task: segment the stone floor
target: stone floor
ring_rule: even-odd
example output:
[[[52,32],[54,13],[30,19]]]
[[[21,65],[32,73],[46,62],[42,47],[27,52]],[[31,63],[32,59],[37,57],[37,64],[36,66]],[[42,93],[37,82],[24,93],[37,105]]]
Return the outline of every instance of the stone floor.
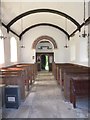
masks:
[[[58,86],[56,80],[54,80],[54,76],[49,72],[43,71],[38,73],[36,80],[32,86],[31,90],[30,88],[30,93],[24,102],[23,101],[18,109],[6,109],[6,107],[3,111],[3,117],[6,118],[87,118],[88,116],[88,102],[84,101],[78,101],[77,104],[77,108],[75,109],[73,109],[73,107],[71,103],[67,102],[66,103],[64,99],[63,92],[61,90],[59,84]]]

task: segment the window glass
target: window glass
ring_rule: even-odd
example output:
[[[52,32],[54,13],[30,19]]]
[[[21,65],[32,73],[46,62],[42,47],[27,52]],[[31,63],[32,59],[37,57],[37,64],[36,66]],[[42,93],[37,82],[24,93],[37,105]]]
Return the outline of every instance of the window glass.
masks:
[[[71,55],[70,54],[71,57],[71,61],[74,61],[75,59],[75,47],[76,46],[72,45],[70,50],[71,52],[70,51]]]
[[[88,61],[88,39],[86,38],[82,38],[80,42],[80,60],[81,62],[85,62]]]
[[[17,42],[15,38],[13,36],[10,41],[11,51],[11,62],[17,62]]]
[[[4,62],[4,39],[3,38],[1,39],[0,37],[0,64],[3,64]],[[0,36],[3,36],[1,29],[0,31]]]

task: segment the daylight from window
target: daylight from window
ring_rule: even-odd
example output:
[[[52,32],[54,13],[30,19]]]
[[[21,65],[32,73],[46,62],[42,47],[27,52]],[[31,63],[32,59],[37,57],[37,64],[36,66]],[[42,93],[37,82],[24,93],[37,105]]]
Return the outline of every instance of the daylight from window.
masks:
[[[4,62],[4,39],[1,39],[0,37],[0,57],[1,55],[0,60],[0,64],[3,64]],[[0,32],[0,36],[2,36],[3,35],[1,29]]]
[[[11,51],[11,62],[17,62],[17,42],[15,38],[13,36],[10,41]]]

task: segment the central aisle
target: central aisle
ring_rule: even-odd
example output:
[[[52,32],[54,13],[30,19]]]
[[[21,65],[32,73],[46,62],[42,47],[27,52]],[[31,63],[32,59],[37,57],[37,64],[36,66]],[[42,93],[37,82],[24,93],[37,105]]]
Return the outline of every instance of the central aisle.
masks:
[[[39,72],[35,81],[35,82],[32,87],[30,91],[30,93],[26,99],[25,102],[24,102],[20,105],[19,109],[12,109],[8,110],[8,114],[10,114],[6,117],[9,118],[73,118],[86,117],[85,114],[84,115],[80,109],[73,109],[72,104],[65,102],[64,99],[62,91],[61,91],[59,86],[57,84],[56,80],[54,80],[54,76],[50,72],[42,71],[43,72]]]

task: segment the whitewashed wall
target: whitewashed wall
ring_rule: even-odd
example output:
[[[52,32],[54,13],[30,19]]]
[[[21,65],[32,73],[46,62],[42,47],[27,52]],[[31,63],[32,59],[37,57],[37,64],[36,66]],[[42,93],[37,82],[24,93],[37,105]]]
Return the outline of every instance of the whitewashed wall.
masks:
[[[82,39],[82,37],[79,37],[79,32],[76,33],[74,37],[72,37],[68,43],[69,43],[69,48],[64,48],[65,42],[65,34],[64,34],[60,31],[54,28],[50,27],[38,27],[34,28],[27,32],[23,37],[23,45],[25,45],[25,48],[20,48],[20,45],[22,45],[22,41],[19,41],[18,37],[17,37],[10,32],[8,35],[5,28],[2,28],[2,31],[5,36],[7,36],[8,37],[4,40],[4,44],[5,60],[5,64],[1,65],[3,66],[7,66],[18,63],[22,62],[27,63],[34,63],[35,61],[35,57],[33,60],[33,56],[35,56],[36,52],[36,50],[32,49],[32,44],[34,41],[35,40],[39,37],[43,35],[47,35],[51,37],[53,37],[57,44],[58,47],[59,48],[54,50],[54,61],[57,63],[67,63],[65,62],[71,63],[78,64],[86,66],[88,66],[88,61],[84,59],[86,50],[86,46],[87,46],[87,50],[89,49],[88,46],[88,41],[90,37],[90,36],[86,39]],[[16,38],[18,45],[18,59],[16,63],[11,63],[10,58],[10,39],[12,36]],[[85,47],[83,44],[83,43],[85,43]],[[88,30],[88,34],[89,32],[90,30]],[[81,34],[83,31],[82,29],[82,31]],[[83,47],[81,46],[83,45]],[[82,51],[83,49],[83,53]]]
[[[53,37],[57,44],[58,48],[59,49],[54,49],[54,61],[57,63],[67,63],[65,62],[70,63],[77,64],[81,65],[88,66],[88,60],[86,60],[86,51],[87,52],[87,56],[88,55],[88,51],[87,51],[86,50],[86,49],[88,50],[88,42],[88,38],[83,38],[78,36],[83,33],[83,28],[81,32],[82,33],[77,32],[74,37],[70,38],[70,41],[68,42],[69,46],[69,48],[64,48],[65,42],[65,34],[64,34],[58,30],[54,28],[48,27],[36,27],[38,28],[34,28],[27,32],[23,37],[23,43],[25,46],[25,48],[22,48],[21,51],[21,62],[25,62],[34,63],[35,61],[35,59],[33,59],[33,56],[35,56],[35,50],[32,50],[32,44],[34,41],[35,40],[39,37],[43,35],[47,35]],[[87,45],[87,48],[86,47]]]
[[[86,33],[89,34],[89,36],[85,38],[84,38],[81,36],[83,32],[83,30],[84,28],[82,28],[80,33],[78,31],[75,35],[75,36],[70,39],[69,44],[70,48],[69,46],[69,52],[68,56],[69,60],[68,62],[81,65],[86,66],[90,66],[89,58],[90,58],[90,23],[87,27],[86,25],[85,28]],[[90,11],[89,13],[90,9],[90,2],[88,2],[88,12],[87,13],[89,17],[90,15]],[[78,36],[80,35],[81,37]],[[73,48],[74,46],[74,50]]]
[[[35,50],[32,49],[32,45],[34,41],[35,40],[39,37],[45,35],[47,35],[51,37],[56,41],[58,47],[59,48],[54,50],[55,56],[54,54],[55,59],[54,57],[55,62],[67,62],[67,55],[66,51],[67,52],[64,47],[65,43],[65,34],[58,30],[54,28],[46,26],[39,26],[41,27],[37,27],[30,30],[23,36],[23,43],[25,46],[25,48],[21,48],[21,62],[27,62],[34,63],[35,61],[35,59],[32,59],[32,56],[35,56]]]
[[[11,33],[11,32],[8,34],[6,29],[3,27],[2,28],[2,32],[5,37],[6,37],[8,38],[4,39],[4,49],[5,59],[5,63],[1,65],[0,66],[3,66],[1,67],[12,65],[20,62],[20,57],[21,59],[20,54],[20,52],[19,43],[20,45],[18,37]],[[11,37],[15,37],[15,38],[17,41],[17,48],[18,46],[17,55],[17,62],[13,63],[14,62],[11,62],[10,58],[11,60],[10,46],[10,39]]]
[[[75,36],[70,39],[69,44],[69,62],[72,63],[81,65],[86,66],[88,66],[88,37],[84,38],[81,36],[83,32],[83,28],[82,31],[79,33],[78,31],[75,35]],[[85,32],[88,34],[88,31]]]

